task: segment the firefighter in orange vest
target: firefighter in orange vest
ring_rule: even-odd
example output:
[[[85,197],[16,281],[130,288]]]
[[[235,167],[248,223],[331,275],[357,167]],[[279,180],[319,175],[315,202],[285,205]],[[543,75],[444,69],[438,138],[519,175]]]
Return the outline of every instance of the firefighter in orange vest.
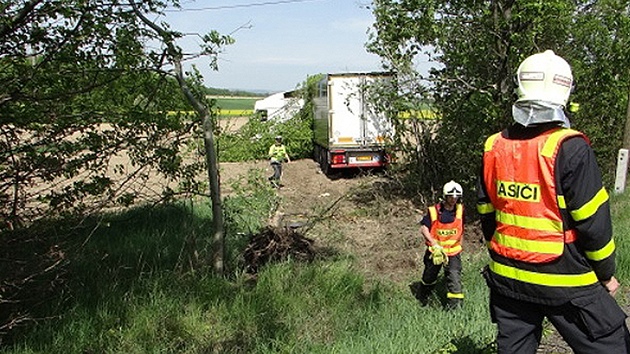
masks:
[[[615,274],[615,244],[613,238],[608,195],[604,187],[594,153],[586,136],[570,127],[570,123],[564,111],[572,88],[573,78],[570,66],[565,60],[550,50],[527,57],[520,65],[517,74],[519,97],[511,109],[515,124],[487,139],[484,146],[477,207],[491,259],[483,273],[490,290],[490,315],[497,328],[498,353],[535,353],[541,340],[544,317],[551,322],[575,353],[629,353],[630,335],[625,323],[626,316],[613,297],[619,288]]]
[[[461,200],[463,193],[461,185],[454,181],[450,181],[443,186],[443,200],[434,206],[429,207],[421,222],[421,233],[425,241],[426,249],[423,259],[424,269],[421,281],[410,284],[410,289],[422,306],[426,306],[430,295],[436,284],[440,270],[444,267],[446,280],[447,296],[446,309],[455,309],[460,307],[464,297],[462,290],[461,274],[462,268],[461,258],[464,223],[464,209]]]

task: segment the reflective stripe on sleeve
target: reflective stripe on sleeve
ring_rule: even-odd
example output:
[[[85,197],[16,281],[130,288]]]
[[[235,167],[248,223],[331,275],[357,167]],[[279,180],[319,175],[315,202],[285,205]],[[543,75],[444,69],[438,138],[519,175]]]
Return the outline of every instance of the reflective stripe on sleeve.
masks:
[[[477,204],[477,210],[479,214],[489,214],[495,211],[495,210],[494,206],[490,203],[484,203],[482,204]]]
[[[594,261],[600,261],[609,257],[614,251],[616,247],[613,239],[611,239],[611,240],[607,245],[600,249],[596,251],[585,251],[585,254],[588,259]]]
[[[602,206],[609,198],[607,192],[603,186],[594,197],[580,208],[576,210],[569,212],[575,221],[581,221],[586,219],[590,217],[596,213],[600,206]]]

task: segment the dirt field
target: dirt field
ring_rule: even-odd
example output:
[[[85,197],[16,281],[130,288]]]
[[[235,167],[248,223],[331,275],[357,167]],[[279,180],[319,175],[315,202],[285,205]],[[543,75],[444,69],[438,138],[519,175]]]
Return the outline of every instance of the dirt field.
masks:
[[[219,126],[226,131],[231,132],[238,131],[242,126],[246,124],[249,118],[250,117],[230,117],[228,118],[223,118],[219,120]]]

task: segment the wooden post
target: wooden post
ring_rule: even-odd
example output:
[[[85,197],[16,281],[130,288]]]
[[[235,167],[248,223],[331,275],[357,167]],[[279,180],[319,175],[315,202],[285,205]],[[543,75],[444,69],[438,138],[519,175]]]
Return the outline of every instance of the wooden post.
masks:
[[[628,169],[628,157],[629,149],[620,149],[618,155],[616,174],[615,185],[615,194],[620,194],[624,192],[625,188],[627,171]]]

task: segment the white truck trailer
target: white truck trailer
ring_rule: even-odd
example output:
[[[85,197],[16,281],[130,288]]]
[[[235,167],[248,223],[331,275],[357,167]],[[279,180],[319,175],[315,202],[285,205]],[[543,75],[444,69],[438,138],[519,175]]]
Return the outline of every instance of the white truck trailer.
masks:
[[[377,111],[374,107],[370,86],[375,84],[379,80],[388,80],[392,77],[390,73],[351,73],[327,74],[318,84],[317,92],[314,99],[314,121],[313,125],[314,135],[314,157],[325,174],[345,168],[381,168],[388,165],[390,157],[386,150],[386,144],[393,135],[393,126],[384,113]]]
[[[255,102],[254,111],[259,116],[261,121],[265,121],[267,120],[279,122],[284,122],[294,117],[302,108],[304,104],[304,100],[297,95],[297,91],[286,91],[277,93]]]

